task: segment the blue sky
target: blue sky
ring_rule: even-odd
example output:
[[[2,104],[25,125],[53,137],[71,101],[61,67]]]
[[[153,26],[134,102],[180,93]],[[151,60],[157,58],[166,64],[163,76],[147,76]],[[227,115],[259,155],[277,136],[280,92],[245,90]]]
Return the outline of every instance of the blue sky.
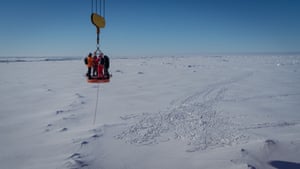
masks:
[[[279,53],[300,52],[300,0],[294,0],[106,0],[106,27],[101,30],[101,50],[111,56],[143,56],[188,55],[250,53]],[[90,20],[91,8],[91,0],[0,0],[0,56],[80,56],[96,49],[96,31]]]

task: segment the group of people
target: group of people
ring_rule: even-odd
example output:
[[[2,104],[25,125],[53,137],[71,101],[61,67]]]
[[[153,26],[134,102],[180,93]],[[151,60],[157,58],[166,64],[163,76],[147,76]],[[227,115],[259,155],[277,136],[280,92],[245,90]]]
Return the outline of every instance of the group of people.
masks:
[[[108,56],[103,54],[102,51],[97,57],[96,51],[93,56],[92,52],[91,54],[90,52],[87,57],[85,59],[85,64],[87,65],[88,69],[86,76],[90,79],[92,78],[103,79],[107,79],[110,77],[108,69],[109,69],[109,58]]]

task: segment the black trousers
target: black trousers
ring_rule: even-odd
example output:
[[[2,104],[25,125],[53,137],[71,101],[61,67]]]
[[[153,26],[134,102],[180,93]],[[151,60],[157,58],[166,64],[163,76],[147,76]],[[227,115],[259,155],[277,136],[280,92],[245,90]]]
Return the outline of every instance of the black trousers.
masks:
[[[93,76],[97,76],[98,74],[98,72],[97,67],[99,66],[94,66],[93,69]]]
[[[88,67],[87,77],[88,76],[90,79],[91,75],[91,67]]]
[[[104,67],[104,76],[107,78],[109,78],[109,74],[108,69],[107,67]]]

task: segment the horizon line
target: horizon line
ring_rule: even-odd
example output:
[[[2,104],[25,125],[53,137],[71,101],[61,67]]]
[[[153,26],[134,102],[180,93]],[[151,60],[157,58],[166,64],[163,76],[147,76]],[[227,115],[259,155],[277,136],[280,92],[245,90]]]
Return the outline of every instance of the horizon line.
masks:
[[[247,55],[256,56],[263,55],[261,56],[280,55],[285,55],[283,56],[290,55],[300,55],[300,51],[294,51],[292,52],[187,52],[168,54],[149,54],[151,55],[145,54],[138,54],[140,55],[135,54],[129,55],[115,55],[115,57],[153,57],[172,56],[212,56],[225,55],[230,56]],[[21,56],[21,55],[16,56],[10,55],[11,56],[6,55],[2,55],[1,58],[11,58],[9,57],[22,58],[26,57],[29,58],[43,58],[48,57],[46,58],[57,57],[70,57],[68,58],[86,57],[83,55],[84,56],[78,55],[43,55],[45,56],[39,55],[41,56],[33,55],[25,55]]]

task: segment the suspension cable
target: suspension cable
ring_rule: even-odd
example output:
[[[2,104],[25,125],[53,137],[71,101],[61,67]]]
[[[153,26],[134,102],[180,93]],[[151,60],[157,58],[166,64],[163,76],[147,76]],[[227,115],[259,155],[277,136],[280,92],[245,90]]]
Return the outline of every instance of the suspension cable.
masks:
[[[102,14],[102,0],[100,0],[99,5],[99,10],[100,8],[99,13],[101,16]]]
[[[103,18],[105,18],[105,0],[103,0]]]
[[[104,18],[105,18],[105,9],[106,3],[105,5],[105,0],[91,0],[91,13],[96,13],[100,15]]]
[[[98,0],[96,0],[96,13],[98,13]]]

